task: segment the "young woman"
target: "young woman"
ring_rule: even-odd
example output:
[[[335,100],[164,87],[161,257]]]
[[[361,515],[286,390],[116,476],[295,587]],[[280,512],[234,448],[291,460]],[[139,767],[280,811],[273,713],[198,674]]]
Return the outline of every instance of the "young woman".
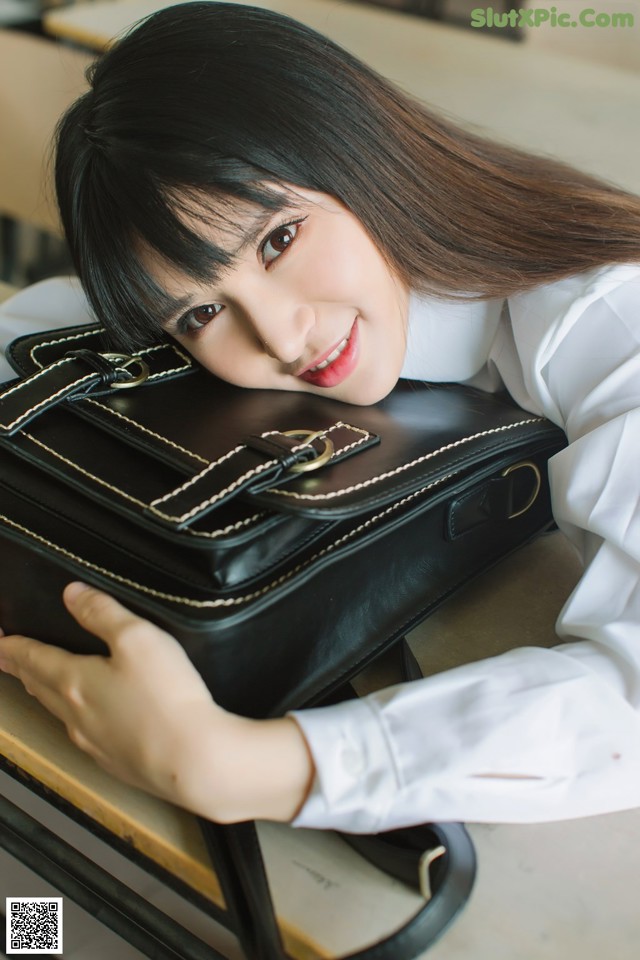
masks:
[[[103,57],[92,72],[90,91],[72,107],[58,128],[56,178],[63,223],[90,308],[121,343],[130,346],[169,333],[215,374],[238,385],[310,392],[367,405],[385,396],[400,376],[470,383],[487,391],[506,387],[518,403],[563,425],[570,443],[550,464],[555,518],[583,556],[585,571],[557,622],[564,643],[553,650],[526,648],[352,702],[258,723],[219,709],[176,641],[96,590],[71,583],[64,595],[71,614],[110,646],[110,658],[75,656],[24,637],[0,640],[0,664],[66,724],[72,739],[115,775],[213,819],[274,818],[308,826],[374,831],[429,819],[527,821],[578,816],[636,806],[640,797],[640,199],[547,159],[535,158],[463,132],[410,100],[324,37],[266,10],[216,3],[167,8],[144,23]],[[5,308],[5,324],[21,316],[68,324],[89,311],[76,289],[46,286],[21,295]]]

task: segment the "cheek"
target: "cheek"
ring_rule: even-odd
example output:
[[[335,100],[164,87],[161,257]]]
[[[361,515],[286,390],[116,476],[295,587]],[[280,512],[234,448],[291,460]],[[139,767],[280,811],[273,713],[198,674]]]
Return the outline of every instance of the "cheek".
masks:
[[[340,244],[335,246],[328,261],[328,268],[325,272],[332,276],[336,289],[341,289],[346,295],[367,302],[371,307],[373,299],[380,306],[382,297],[387,308],[389,298],[393,292],[388,266],[365,232],[358,225],[345,233]]]
[[[380,266],[377,259],[377,251],[371,249],[368,238],[363,238],[356,229],[347,229],[338,235],[332,230],[318,236],[313,245],[309,244],[305,249],[304,261],[299,263],[305,289],[304,293],[308,299],[339,303],[343,302],[356,305],[366,294],[369,287],[376,284]]]
[[[325,247],[323,255],[311,258],[305,262],[301,273],[305,290],[301,292],[306,300],[332,303],[351,302],[358,291],[359,270],[355,266],[349,251],[341,247],[334,247],[328,251]]]
[[[179,342],[206,370],[223,380],[241,386],[255,386],[264,362],[263,354],[258,351],[241,335],[220,325],[220,329],[205,330],[198,338],[185,338]]]

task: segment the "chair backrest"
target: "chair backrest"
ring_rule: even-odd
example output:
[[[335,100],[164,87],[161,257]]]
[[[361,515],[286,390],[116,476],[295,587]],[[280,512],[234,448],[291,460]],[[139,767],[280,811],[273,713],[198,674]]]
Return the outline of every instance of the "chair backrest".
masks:
[[[53,194],[49,159],[51,137],[57,120],[68,105],[87,88],[83,73],[92,59],[91,55],[66,47],[59,43],[16,31],[0,29],[0,213],[30,223],[39,228],[54,232],[60,232]]]

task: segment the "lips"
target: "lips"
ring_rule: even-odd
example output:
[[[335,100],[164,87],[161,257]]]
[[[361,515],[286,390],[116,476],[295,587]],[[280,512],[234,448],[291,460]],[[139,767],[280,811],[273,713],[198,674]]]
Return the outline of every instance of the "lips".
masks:
[[[340,356],[349,342],[349,335],[341,341],[335,349],[333,349],[327,358],[316,365],[309,368],[309,372],[314,373],[326,368]]]
[[[327,388],[336,386],[343,382],[352,372],[356,367],[359,356],[359,346],[358,323],[356,318],[348,335],[332,347],[311,366],[298,375],[299,379],[318,387]]]

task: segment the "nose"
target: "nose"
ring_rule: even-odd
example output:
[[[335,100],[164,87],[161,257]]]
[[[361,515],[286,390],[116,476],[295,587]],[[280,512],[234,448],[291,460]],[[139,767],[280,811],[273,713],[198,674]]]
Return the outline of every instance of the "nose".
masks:
[[[263,302],[252,313],[250,321],[257,337],[262,344],[265,351],[270,357],[284,364],[293,364],[304,355],[309,335],[315,324],[315,311],[310,305],[304,304],[293,305],[279,300]]]

